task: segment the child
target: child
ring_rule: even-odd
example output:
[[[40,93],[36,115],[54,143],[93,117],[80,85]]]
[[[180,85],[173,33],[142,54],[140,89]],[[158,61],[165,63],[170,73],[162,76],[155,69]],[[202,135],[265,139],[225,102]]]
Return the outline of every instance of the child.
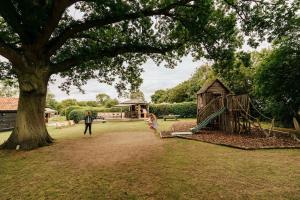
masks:
[[[148,124],[150,129],[154,130],[155,134],[157,131],[157,126],[158,128],[157,120],[156,116],[154,114],[150,113],[149,115]]]

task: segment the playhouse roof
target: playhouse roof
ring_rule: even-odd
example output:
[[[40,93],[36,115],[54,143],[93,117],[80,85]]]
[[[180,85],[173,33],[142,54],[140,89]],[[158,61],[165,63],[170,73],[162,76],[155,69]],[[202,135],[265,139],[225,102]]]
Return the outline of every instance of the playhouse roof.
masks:
[[[232,91],[224,84],[218,79],[215,79],[211,81],[206,81],[205,83],[197,93],[197,94],[201,94],[207,92],[208,89],[216,82],[218,82],[224,89],[228,91],[228,93],[232,93]]]
[[[4,97],[0,97],[0,111],[16,111],[18,107],[18,98]]]

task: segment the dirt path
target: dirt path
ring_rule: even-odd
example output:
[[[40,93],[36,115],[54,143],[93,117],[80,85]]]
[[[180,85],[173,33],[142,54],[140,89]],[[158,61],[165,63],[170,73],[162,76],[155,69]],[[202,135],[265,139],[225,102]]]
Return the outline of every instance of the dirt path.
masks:
[[[69,161],[77,167],[95,166],[102,165],[112,165],[125,162],[129,160],[136,159],[145,159],[149,156],[154,155],[162,150],[162,141],[151,132],[121,132],[119,133],[109,133],[97,136],[87,136],[80,138],[72,140],[68,140],[62,141],[49,148],[56,151],[60,154],[60,159],[64,159],[65,161]]]

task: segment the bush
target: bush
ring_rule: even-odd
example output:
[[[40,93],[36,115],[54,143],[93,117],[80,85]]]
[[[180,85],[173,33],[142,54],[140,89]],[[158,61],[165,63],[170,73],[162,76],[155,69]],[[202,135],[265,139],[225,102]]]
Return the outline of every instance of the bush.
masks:
[[[74,120],[75,123],[77,123],[81,120],[83,120],[86,113],[86,112],[90,111],[93,118],[95,118],[97,117],[97,113],[106,112],[120,112],[120,108],[114,108],[88,107],[71,106],[66,109],[66,114],[67,120]],[[127,111],[130,109],[126,108],[123,108],[123,112]]]
[[[65,109],[65,113],[64,111],[67,120],[70,120],[69,116],[70,112],[76,109],[80,109],[80,106],[70,106],[66,108]]]
[[[97,108],[84,108],[91,111],[100,112],[119,112],[121,111],[121,109],[116,107],[108,108],[102,108],[104,107],[100,108],[99,107]],[[122,110],[123,112],[128,111],[129,109],[128,107],[124,107]]]
[[[87,106],[96,107],[98,106],[98,103],[95,101],[87,101],[86,104]]]
[[[106,100],[104,104],[106,106],[104,107],[110,108],[118,104],[119,103],[118,100],[114,99],[108,99],[110,100]]]
[[[74,109],[76,110],[72,110],[69,114],[68,118],[70,119],[68,120],[72,120],[76,123],[77,123],[81,120],[83,120],[85,115],[85,111],[81,109]]]
[[[180,115],[180,117],[185,118],[195,118],[197,114],[197,103],[193,102],[182,102],[184,103],[165,104],[151,104],[149,108],[150,112],[150,113],[154,113],[156,116],[161,117],[164,115],[174,114],[175,115]]]

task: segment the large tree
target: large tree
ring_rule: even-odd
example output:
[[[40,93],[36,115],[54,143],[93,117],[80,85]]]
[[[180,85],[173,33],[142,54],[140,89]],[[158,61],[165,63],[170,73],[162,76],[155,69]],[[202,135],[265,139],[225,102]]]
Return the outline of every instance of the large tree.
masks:
[[[66,78],[66,82],[62,85],[62,89],[67,90],[72,84],[79,87],[90,78],[95,78],[102,82],[111,84],[116,80],[120,81],[115,85],[119,91],[124,90],[129,82],[133,89],[141,84],[140,74],[142,70],[139,66],[150,58],[159,63],[163,62],[173,68],[176,64],[176,60],[190,52],[197,58],[205,56],[211,59],[229,58],[237,44],[236,11],[242,16],[243,12],[250,10],[250,19],[264,12],[256,12],[265,10],[264,1],[250,0],[245,1],[227,0],[86,0],[7,0],[0,3],[0,54],[9,61],[1,64],[1,77],[14,75],[18,79],[20,91],[18,112],[15,128],[9,138],[2,147],[12,149],[19,145],[21,149],[31,149],[52,143],[53,139],[49,136],[44,121],[44,110],[46,99],[47,85],[51,75],[58,74],[62,77]],[[251,27],[264,27],[259,23],[251,25]],[[71,16],[76,10],[81,16]]]
[[[268,114],[270,114],[284,126],[290,128],[293,124],[292,117],[299,119],[300,103],[300,54],[300,20],[298,30],[274,44],[274,49],[267,55],[263,61],[259,63],[257,72],[255,76],[255,81],[256,85],[255,90],[256,94],[264,104],[264,111],[268,111]]]

